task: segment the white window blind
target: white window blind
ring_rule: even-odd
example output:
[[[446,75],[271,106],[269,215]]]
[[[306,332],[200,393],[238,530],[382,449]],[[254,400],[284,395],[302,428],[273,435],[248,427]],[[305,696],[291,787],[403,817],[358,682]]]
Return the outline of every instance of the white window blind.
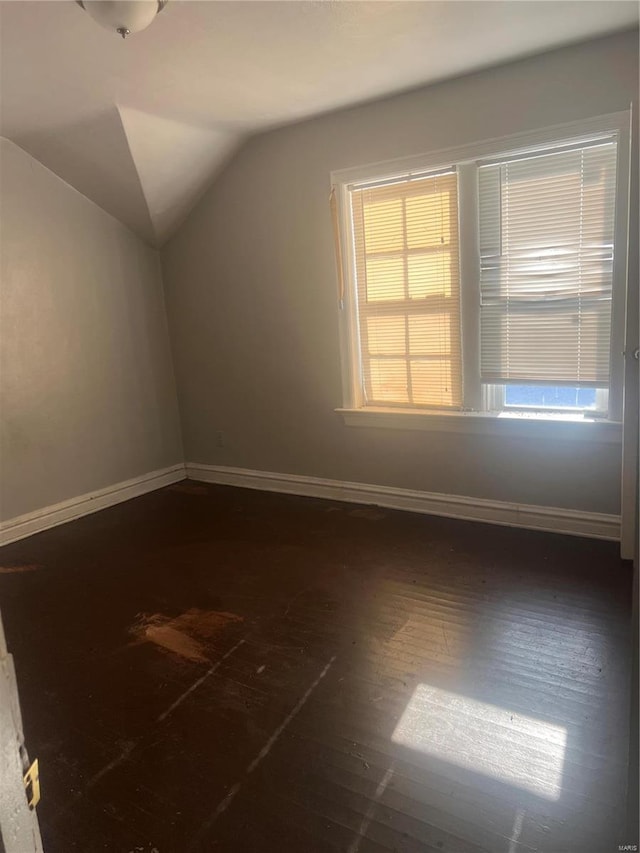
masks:
[[[480,241],[481,349],[481,379],[490,383],[569,383],[576,386],[608,387],[609,371],[616,172],[616,141],[609,139],[565,150],[522,157],[478,167]]]
[[[456,172],[449,172],[365,186],[350,186],[351,208],[361,366],[364,399],[366,405],[458,408],[462,406],[459,262],[457,188]]]

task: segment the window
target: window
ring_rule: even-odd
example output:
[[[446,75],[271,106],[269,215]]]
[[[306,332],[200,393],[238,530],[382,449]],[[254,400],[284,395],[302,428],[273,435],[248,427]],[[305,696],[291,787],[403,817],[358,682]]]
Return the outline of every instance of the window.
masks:
[[[460,288],[458,240],[457,184],[455,172],[447,172],[413,180],[405,180],[374,186],[357,186],[350,193],[357,296],[357,309],[363,388],[366,400],[374,405],[458,407],[462,405],[460,319]]]
[[[575,126],[545,130],[535,134],[403,162],[334,173],[336,231],[340,244],[344,292],[342,332],[346,410],[461,413],[547,413],[619,419],[626,249],[625,177],[628,163],[627,114],[618,114]]]

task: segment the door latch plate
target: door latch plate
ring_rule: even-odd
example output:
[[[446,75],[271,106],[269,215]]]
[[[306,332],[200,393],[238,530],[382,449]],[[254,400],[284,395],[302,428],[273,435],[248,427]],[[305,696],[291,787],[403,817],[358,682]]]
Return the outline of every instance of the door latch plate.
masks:
[[[40,800],[40,794],[39,771],[38,759],[35,759],[23,777],[25,790],[27,794],[29,808],[34,810]]]

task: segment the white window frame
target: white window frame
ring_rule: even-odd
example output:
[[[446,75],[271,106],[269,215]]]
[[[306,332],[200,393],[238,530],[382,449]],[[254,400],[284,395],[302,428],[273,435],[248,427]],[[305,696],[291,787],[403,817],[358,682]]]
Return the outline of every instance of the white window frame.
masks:
[[[440,430],[535,436],[556,435],[577,436],[602,441],[621,441],[624,363],[623,357],[628,253],[628,219],[630,194],[629,141],[630,111],[620,112],[444,150],[331,172],[331,185],[336,194],[343,265],[344,298],[339,307],[339,320],[343,405],[337,409],[347,425],[426,430]],[[501,408],[502,386],[483,386],[480,380],[480,255],[478,241],[477,161],[527,152],[532,149],[555,148],[579,139],[587,140],[604,134],[615,134],[617,138],[617,166],[609,398],[608,419],[597,413],[540,411],[524,412]],[[449,168],[453,165],[457,168],[458,180],[463,397],[465,409],[461,411],[387,408],[364,406],[352,231],[349,219],[349,191],[352,184],[431,172]]]

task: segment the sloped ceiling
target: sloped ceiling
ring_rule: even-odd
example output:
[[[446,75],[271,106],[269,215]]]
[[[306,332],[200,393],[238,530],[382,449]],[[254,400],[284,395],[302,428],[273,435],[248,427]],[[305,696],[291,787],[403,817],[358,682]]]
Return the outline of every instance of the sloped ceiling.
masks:
[[[119,113],[142,189],[157,241],[161,243],[171,234],[174,226],[185,218],[209,181],[237,144],[238,134],[213,127],[200,127],[125,107],[118,107]]]
[[[160,245],[173,233],[243,139],[266,128],[637,24],[639,7],[635,0],[547,0],[493,0],[489,2],[348,2],[269,2],[172,0],[147,30],[124,41],[100,28],[75,2],[3,0],[0,4],[0,131],[153,245]]]

